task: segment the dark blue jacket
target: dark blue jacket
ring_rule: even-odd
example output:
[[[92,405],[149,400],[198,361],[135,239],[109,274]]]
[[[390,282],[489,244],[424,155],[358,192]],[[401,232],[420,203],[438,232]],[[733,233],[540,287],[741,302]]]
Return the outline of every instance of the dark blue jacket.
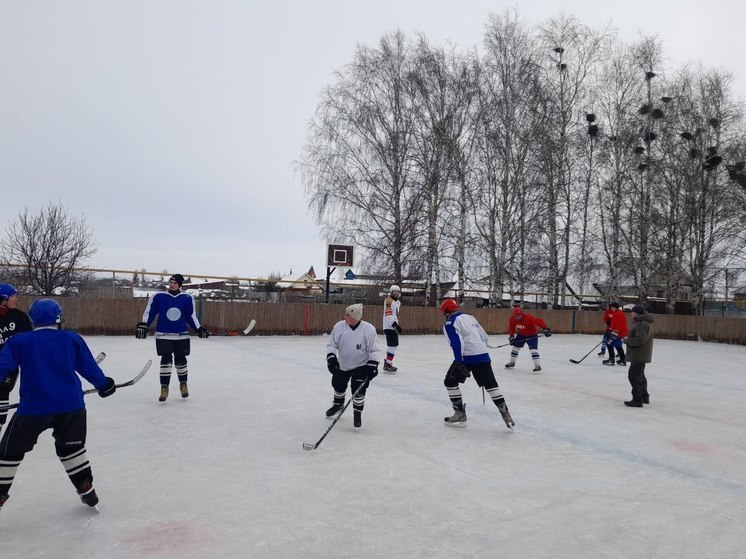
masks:
[[[90,350],[80,335],[72,331],[60,330],[55,326],[17,334],[6,341],[4,350],[0,352],[0,383],[20,365],[20,402],[17,413],[21,415],[49,415],[84,409],[84,394],[78,373],[99,390],[106,387],[106,377],[96,362]]]

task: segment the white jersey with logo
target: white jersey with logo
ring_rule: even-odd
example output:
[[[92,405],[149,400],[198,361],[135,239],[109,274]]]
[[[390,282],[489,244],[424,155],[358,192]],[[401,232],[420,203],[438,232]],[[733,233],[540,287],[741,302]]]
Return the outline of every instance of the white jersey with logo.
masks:
[[[380,362],[380,352],[377,339],[377,333],[373,325],[364,321],[360,321],[355,329],[349,326],[345,320],[340,320],[333,328],[327,346],[327,353],[336,353],[341,371],[348,371],[364,365],[370,360]]]
[[[400,308],[401,302],[388,295],[384,302],[383,327],[384,330],[388,329],[393,330],[393,323],[398,321],[398,315]]]

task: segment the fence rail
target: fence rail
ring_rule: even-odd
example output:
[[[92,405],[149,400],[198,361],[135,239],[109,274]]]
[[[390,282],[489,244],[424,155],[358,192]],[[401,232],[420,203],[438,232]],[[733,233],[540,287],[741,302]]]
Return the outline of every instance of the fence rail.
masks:
[[[260,335],[316,335],[330,332],[333,325],[344,316],[345,305],[308,303],[258,303],[197,300],[197,313],[202,323],[214,333],[241,332],[253,318],[257,321],[253,333]],[[141,320],[146,302],[141,299],[89,298],[57,298],[63,308],[66,327],[85,335],[134,335],[135,325]],[[746,320],[705,316],[655,314],[655,335],[659,338],[711,341],[746,345]],[[602,313],[598,311],[558,310],[537,310],[528,311],[544,319],[555,333],[601,334],[603,330]],[[442,332],[443,317],[435,307],[409,307],[405,304],[401,311],[401,322],[406,334],[433,334]],[[506,334],[511,309],[476,308],[466,310],[477,318],[490,335]],[[382,331],[382,302],[381,305],[365,305],[364,319]],[[19,307],[26,310],[37,297],[19,296]]]

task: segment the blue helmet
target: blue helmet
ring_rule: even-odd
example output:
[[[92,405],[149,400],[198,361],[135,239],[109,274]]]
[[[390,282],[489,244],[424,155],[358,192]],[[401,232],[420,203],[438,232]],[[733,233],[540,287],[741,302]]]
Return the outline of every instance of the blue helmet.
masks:
[[[32,304],[28,312],[29,316],[34,327],[54,325],[62,323],[62,307],[53,299],[39,299]]]
[[[13,285],[7,284],[0,284],[0,303],[4,302],[10,297],[17,294],[17,290]]]

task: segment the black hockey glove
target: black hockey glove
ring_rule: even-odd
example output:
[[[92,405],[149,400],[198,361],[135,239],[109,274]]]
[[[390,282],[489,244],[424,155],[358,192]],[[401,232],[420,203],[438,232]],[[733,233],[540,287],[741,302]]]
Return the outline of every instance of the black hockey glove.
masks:
[[[392,326],[394,329],[398,334],[402,334],[403,331],[401,327],[398,323],[399,322],[393,322]]]
[[[209,338],[211,334],[204,326],[200,326],[196,331],[199,337],[203,339]]]
[[[378,375],[378,368],[379,362],[371,360],[366,363],[367,380],[370,381]]]
[[[330,352],[327,356],[327,368],[330,373],[333,374],[341,372],[338,360],[336,355]]]
[[[135,337],[138,339],[146,339],[148,334],[148,327],[147,323],[143,322],[139,322],[136,327],[136,332]]]
[[[543,331],[544,336],[547,337],[551,336],[551,330],[549,328],[545,328]]]
[[[515,343],[515,336],[509,336],[509,343],[512,347]]]
[[[107,397],[113,394],[116,390],[115,381],[110,377],[106,377],[106,387],[98,391],[99,396],[103,398]]]

